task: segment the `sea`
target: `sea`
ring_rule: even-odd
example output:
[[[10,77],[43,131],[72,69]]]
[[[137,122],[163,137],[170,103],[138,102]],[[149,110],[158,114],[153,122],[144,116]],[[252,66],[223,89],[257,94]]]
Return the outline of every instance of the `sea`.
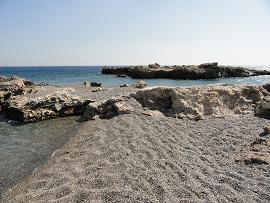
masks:
[[[39,166],[47,161],[50,156],[59,148],[65,144],[76,132],[78,125],[76,116],[67,118],[62,118],[21,125],[15,125],[11,122],[1,119],[0,124],[0,199],[7,189],[13,186],[30,174]],[[40,67],[36,67],[0,67],[0,75],[8,76],[15,75],[39,83],[43,82],[45,83],[58,85],[81,84],[86,81],[90,81],[101,82],[106,87],[114,87],[125,84],[132,84],[139,80],[128,78],[119,78],[112,75],[101,75],[102,66],[76,66]],[[229,78],[209,80],[180,80],[158,79],[147,79],[149,86],[188,86],[214,84],[220,83],[233,84],[264,84],[270,82],[270,76],[255,76],[257,77],[237,78]],[[270,66],[255,66],[259,69],[266,69],[270,70]]]
[[[64,85],[71,84],[81,84],[85,81],[91,81],[100,82],[106,87],[111,87],[118,86],[124,84],[132,84],[139,80],[128,78],[119,78],[112,75],[105,75],[101,74],[102,66],[55,66],[51,67],[47,66],[38,66],[34,67],[0,67],[0,75],[14,75],[25,78],[32,81],[37,82],[42,82],[50,84]],[[146,79],[150,87],[151,86],[186,86],[203,85],[220,83],[235,84],[262,84],[266,83],[270,81],[270,76],[255,76],[257,77],[239,78],[226,78],[206,80],[181,80],[159,79]],[[270,70],[270,66],[257,66],[254,68],[261,69],[266,69]]]

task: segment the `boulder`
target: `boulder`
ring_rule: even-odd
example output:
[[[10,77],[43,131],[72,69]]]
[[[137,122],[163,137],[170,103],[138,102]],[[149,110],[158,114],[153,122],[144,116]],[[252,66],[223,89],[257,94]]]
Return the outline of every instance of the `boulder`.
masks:
[[[101,87],[102,83],[95,82],[91,82],[90,85],[93,87]]]
[[[256,115],[266,117],[270,117],[270,96],[267,96],[263,97],[258,106],[256,109]]]
[[[127,105],[124,102],[124,98],[122,97],[116,97],[111,99],[98,102],[96,102],[88,104],[88,105],[85,111],[81,117],[80,121],[94,120],[94,119],[98,118],[105,119],[109,119],[115,116],[123,114],[128,114],[132,112],[131,108]]]
[[[254,113],[254,109],[258,104],[265,94],[264,89],[260,86],[236,85],[212,85],[207,86],[184,88],[178,88],[160,87],[144,89],[130,95],[133,97],[145,107],[154,110],[159,110],[167,116],[181,118],[186,118],[196,120],[202,119],[206,116],[222,117],[234,114]]]
[[[261,137],[268,135],[270,135],[270,125],[266,125],[265,127],[264,125],[263,132],[261,133],[260,134]]]
[[[5,101],[13,95],[15,96],[18,95],[22,95],[27,91],[31,91],[31,89],[38,85],[32,82],[18,77],[12,76],[7,77],[3,76],[0,76],[0,106],[4,104]]]
[[[264,88],[269,92],[270,92],[270,83],[263,85]]]
[[[147,82],[142,80],[141,80],[137,82],[132,85],[132,87],[139,88],[144,88],[148,86]]]
[[[249,145],[243,148],[238,154],[235,160],[237,162],[242,162],[247,165],[269,165],[270,163],[270,140],[266,138],[258,137],[260,138],[256,138],[256,140]]]
[[[2,112],[6,118],[17,121],[26,123],[28,122],[32,122],[54,118],[74,115],[78,115],[82,114],[85,110],[87,105],[92,101],[88,100],[84,100],[75,95],[70,94],[68,91],[63,90],[61,91],[57,91],[51,94],[35,98],[28,98],[20,96],[12,96],[2,107]]]
[[[23,89],[34,85],[34,83],[30,81],[17,77],[13,76],[8,77],[2,76],[0,76],[0,91],[5,91],[14,92],[18,90],[19,89]]]

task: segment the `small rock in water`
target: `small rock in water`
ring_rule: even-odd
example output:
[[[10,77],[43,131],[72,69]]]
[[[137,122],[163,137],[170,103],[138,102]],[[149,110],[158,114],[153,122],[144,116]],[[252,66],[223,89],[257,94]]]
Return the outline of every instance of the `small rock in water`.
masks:
[[[101,87],[102,83],[94,82],[89,83],[92,85],[90,86],[97,87]]]
[[[83,85],[87,86],[91,86],[90,85],[89,83],[85,81],[83,84]]]

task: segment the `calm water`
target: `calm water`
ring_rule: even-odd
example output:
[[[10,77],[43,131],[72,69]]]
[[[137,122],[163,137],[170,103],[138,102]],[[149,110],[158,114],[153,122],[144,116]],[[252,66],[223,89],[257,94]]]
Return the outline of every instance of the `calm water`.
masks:
[[[118,78],[113,75],[102,75],[101,73],[102,67],[98,66],[91,66],[77,67],[72,67],[0,67],[0,75],[15,75],[31,80],[35,82],[43,82],[51,84],[77,84],[81,83],[85,81],[93,81],[102,82],[104,86],[118,86],[121,84],[131,84],[138,80],[127,78]],[[146,80],[150,86],[166,85],[171,86],[186,86],[199,85],[220,83],[241,84],[262,84],[266,83],[270,81],[270,76],[256,76],[258,77],[240,78],[229,78],[225,79],[205,80],[179,80],[157,79],[150,79]],[[268,68],[263,69],[270,69],[269,65]]]
[[[35,168],[42,164],[51,156],[54,151],[65,144],[77,131],[78,124],[76,121],[77,117],[69,117],[63,118],[49,120],[17,126],[13,126],[8,123],[1,121],[0,126],[0,199],[1,203],[1,194],[8,188],[14,185],[20,180],[31,173]]]

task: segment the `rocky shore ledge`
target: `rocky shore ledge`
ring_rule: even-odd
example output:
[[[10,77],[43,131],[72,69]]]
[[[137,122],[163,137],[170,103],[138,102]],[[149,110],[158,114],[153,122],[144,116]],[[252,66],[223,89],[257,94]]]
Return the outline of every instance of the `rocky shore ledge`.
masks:
[[[257,115],[266,117],[270,115],[270,95],[268,85],[263,86],[255,85],[213,85],[184,88],[159,87],[151,88],[145,88],[147,84],[142,82],[138,82],[145,85],[137,85],[130,87],[118,88],[128,90],[126,94],[123,94],[117,97],[109,96],[114,89],[106,90],[102,88],[96,89],[84,85],[75,87],[66,87],[38,84],[16,77],[0,77],[0,102],[1,114],[8,119],[18,121],[23,123],[32,122],[54,118],[76,115],[82,115],[81,121],[97,118],[110,118],[116,115],[133,112],[134,113],[154,114],[158,112],[166,116],[180,118],[186,118],[194,120],[200,120],[207,116],[222,117],[235,114],[241,114],[252,113]],[[104,99],[97,99],[98,91],[105,91],[101,94],[109,95]]]
[[[270,72],[266,70],[260,70],[250,69],[242,67],[222,66],[217,63],[207,63],[199,65],[185,65],[165,66],[161,66],[157,64],[151,64],[147,66],[143,66],[111,67],[104,67],[101,74],[112,74],[120,76],[126,75],[132,78],[151,79],[157,78],[172,79],[213,79],[231,77],[246,77],[262,75],[270,75]]]

